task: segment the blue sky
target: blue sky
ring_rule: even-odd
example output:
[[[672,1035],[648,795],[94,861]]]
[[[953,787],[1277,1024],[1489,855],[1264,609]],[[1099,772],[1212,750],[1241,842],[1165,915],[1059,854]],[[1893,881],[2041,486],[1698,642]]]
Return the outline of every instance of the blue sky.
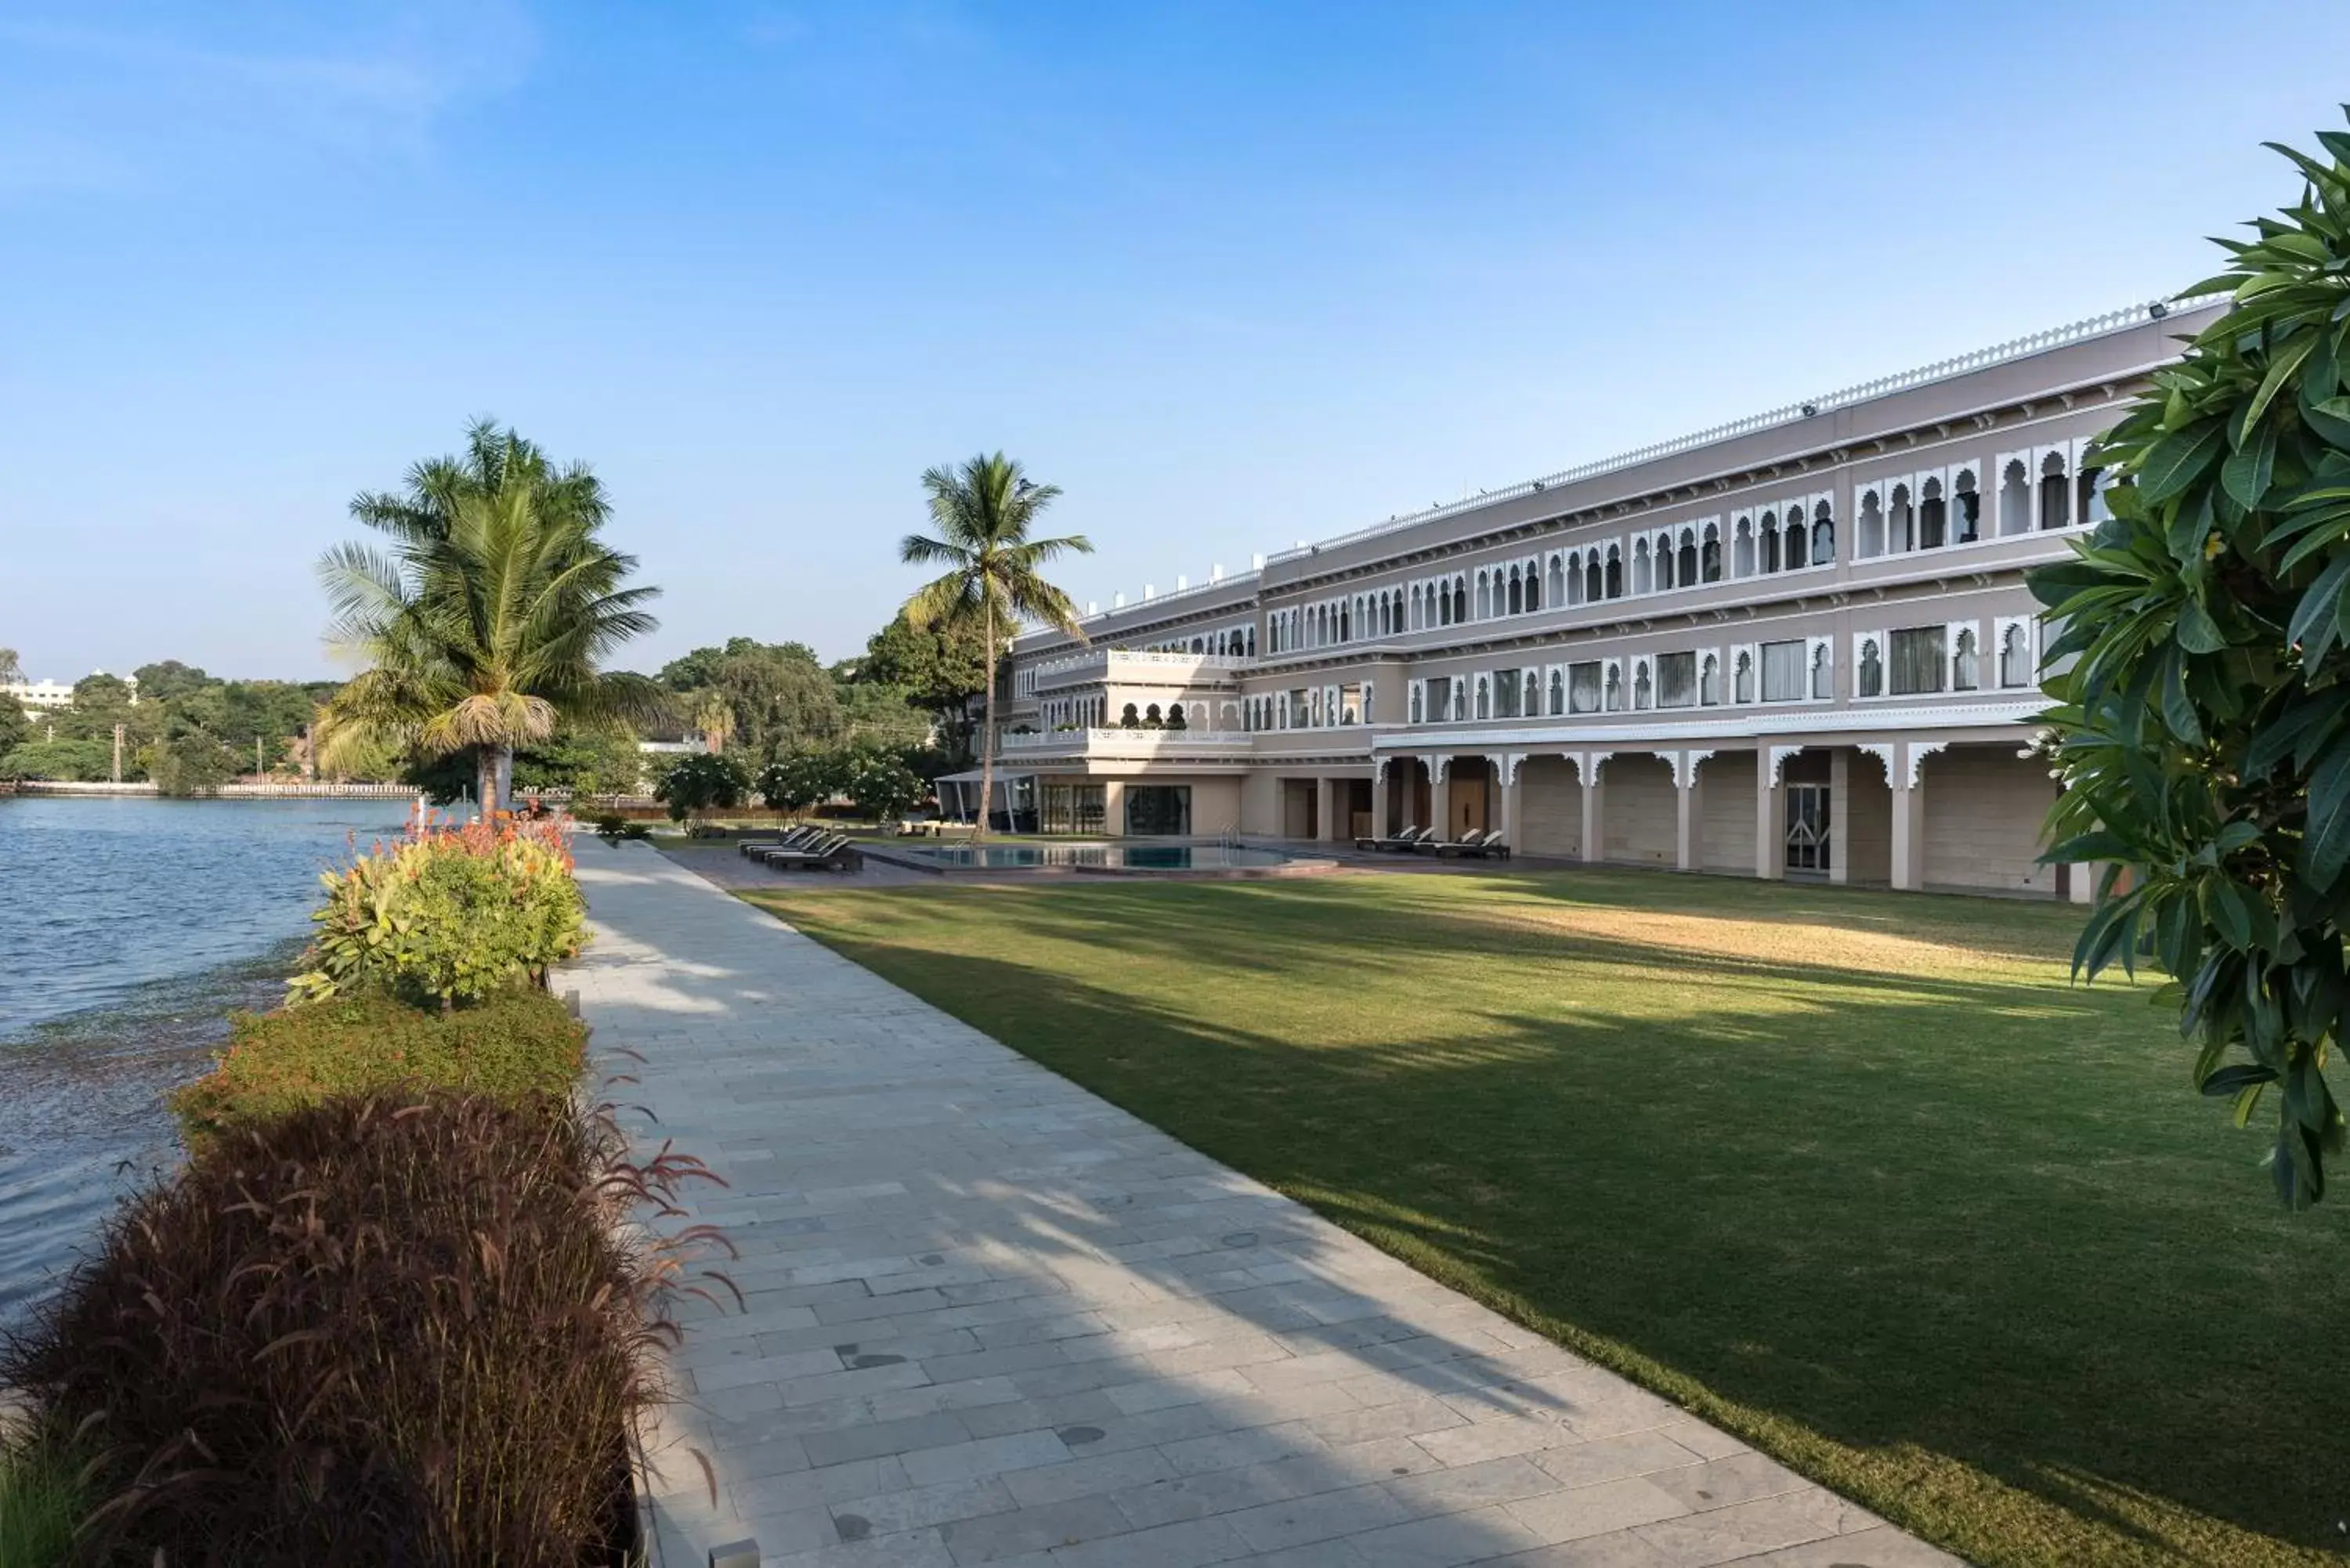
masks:
[[[665,590],[662,630],[623,660],[643,668],[729,634],[807,640],[828,659],[854,652],[914,583],[893,546],[921,517],[916,477],[925,465],[1001,446],[1067,491],[1051,521],[1097,543],[1062,578],[1079,602],[1230,570],[1267,551],[2144,298],[2214,270],[2203,238],[2292,196],[2282,164],[2256,145],[2340,123],[2350,9],[2328,2],[1657,5],[172,5],[16,0],[0,7],[0,641],[59,679],[172,656],[239,675],[328,673],[311,562],[352,529],[343,508],[489,411],[603,473],[619,505],[613,534]]]

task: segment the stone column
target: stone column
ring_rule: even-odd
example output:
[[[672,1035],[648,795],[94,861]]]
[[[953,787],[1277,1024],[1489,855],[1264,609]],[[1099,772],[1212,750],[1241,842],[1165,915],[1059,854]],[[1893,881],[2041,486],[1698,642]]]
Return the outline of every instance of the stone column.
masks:
[[[1831,751],[1829,864],[1829,880],[1835,885],[1849,882],[1849,835],[1850,773],[1851,751],[1849,747],[1838,746]]]
[[[1702,784],[1700,772],[1703,759],[1712,753],[1709,752],[1685,751],[1671,759],[1677,793],[1677,869],[1686,872],[1699,870],[1702,863]]]
[[[1920,890],[1924,881],[1925,793],[1922,776],[1923,755],[1912,742],[1898,747],[1891,797],[1891,886],[1898,890]]]
[[[2089,905],[2095,902],[2095,889],[2101,872],[2100,864],[2085,862],[2073,865],[2070,875],[2069,901],[2075,904]]]
[[[1320,840],[1335,841],[1342,838],[1342,825],[1337,822],[1336,799],[1337,792],[1334,786],[1334,781],[1326,775],[1317,775],[1315,781],[1316,794],[1316,819]]]
[[[1426,761],[1430,777],[1430,820],[1423,826],[1431,829],[1435,837],[1440,840],[1449,837],[1450,779],[1445,759],[1432,758]]]
[[[1514,844],[1517,829],[1521,787],[1518,775],[1522,756],[1512,754],[1493,758],[1497,780],[1496,794],[1497,825],[1491,825],[1499,835]]]
[[[1387,815],[1388,761],[1375,758],[1372,783],[1371,836],[1387,837],[1392,831]]]
[[[1783,762],[1799,748],[1775,746],[1764,740],[1757,744],[1757,819],[1755,850],[1755,875],[1762,879],[1783,879],[1786,853],[1786,790],[1783,779]]]
[[[1604,858],[1604,763],[1608,753],[1586,753],[1577,757],[1578,774],[1581,779],[1581,811],[1582,858],[1586,863],[1596,864]]]

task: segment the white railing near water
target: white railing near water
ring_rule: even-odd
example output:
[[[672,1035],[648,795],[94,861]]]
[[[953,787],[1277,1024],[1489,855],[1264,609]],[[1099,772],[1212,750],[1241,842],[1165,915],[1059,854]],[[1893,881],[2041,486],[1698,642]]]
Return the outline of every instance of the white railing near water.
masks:
[[[221,798],[366,798],[411,799],[420,793],[412,786],[399,784],[313,783],[228,783],[209,793]],[[153,783],[125,783],[25,780],[15,783],[15,793],[26,795],[153,796],[161,794]]]

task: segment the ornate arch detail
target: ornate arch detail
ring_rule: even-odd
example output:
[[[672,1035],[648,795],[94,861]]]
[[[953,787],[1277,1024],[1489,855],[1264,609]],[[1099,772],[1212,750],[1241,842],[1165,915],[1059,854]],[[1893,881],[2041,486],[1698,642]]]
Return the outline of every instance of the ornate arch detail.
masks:
[[[1520,770],[1528,758],[1528,753],[1506,753],[1500,759],[1502,765],[1501,780],[1505,788],[1518,784]]]
[[[1773,745],[1768,748],[1766,781],[1768,786],[1775,787],[1783,783],[1784,763],[1805,748],[1799,745]]]
[[[1895,782],[1898,776],[1896,771],[1895,746],[1893,742],[1864,742],[1856,744],[1855,750],[1876,757],[1884,768],[1885,775],[1889,784]]]
[[[1910,742],[1908,747],[1907,787],[1915,788],[1922,778],[1922,767],[1927,757],[1933,753],[1946,750],[1950,744],[1949,741]]]
[[[1451,758],[1451,754],[1447,753],[1428,759],[1432,784],[1448,784]]]
[[[1686,790],[1693,785],[1700,765],[1716,753],[1714,749],[1693,749],[1665,753],[1672,768],[1676,789]]]
[[[1588,762],[1588,771],[1584,782],[1586,786],[1599,783],[1604,770],[1604,763],[1616,753],[1612,751],[1595,751],[1584,754]]]

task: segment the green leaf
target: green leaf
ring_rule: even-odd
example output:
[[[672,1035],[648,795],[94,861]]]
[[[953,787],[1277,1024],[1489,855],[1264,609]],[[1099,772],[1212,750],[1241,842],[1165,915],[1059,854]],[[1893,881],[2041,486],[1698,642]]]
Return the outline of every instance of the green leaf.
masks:
[[[2332,563],[2303,595],[2287,627],[2286,642],[2302,647],[2303,664],[2314,664],[2322,659],[2333,639],[2335,616],[2345,585],[2350,583],[2350,552]]]
[[[2137,478],[2143,500],[2152,505],[2183,492],[2201,475],[2226,443],[2225,423],[2210,420],[2168,434],[2147,453]]]
[[[2216,622],[2199,602],[2190,598],[2184,605],[2178,624],[2178,636],[2180,647],[2189,653],[2205,654],[2218,652],[2227,646],[2226,640]]]
[[[2279,1075],[2273,1068],[2255,1064],[2234,1064],[2218,1069],[2201,1079],[2199,1089],[2204,1096],[2217,1097],[2234,1096],[2248,1087],[2276,1081]]]
[[[2248,511],[2257,509],[2269,488],[2272,478],[2278,437],[2274,427],[2264,428],[2250,444],[2230,455],[2222,463],[2221,482],[2228,493]]]
[[[2323,756],[2310,776],[2307,820],[2299,867],[2302,876],[2315,890],[2329,889],[2350,859],[2350,739],[2337,739]]]
[[[2186,692],[2183,678],[2184,652],[2175,645],[2163,659],[2160,701],[2164,722],[2175,736],[2190,745],[2199,745],[2204,739],[2196,707]]]

